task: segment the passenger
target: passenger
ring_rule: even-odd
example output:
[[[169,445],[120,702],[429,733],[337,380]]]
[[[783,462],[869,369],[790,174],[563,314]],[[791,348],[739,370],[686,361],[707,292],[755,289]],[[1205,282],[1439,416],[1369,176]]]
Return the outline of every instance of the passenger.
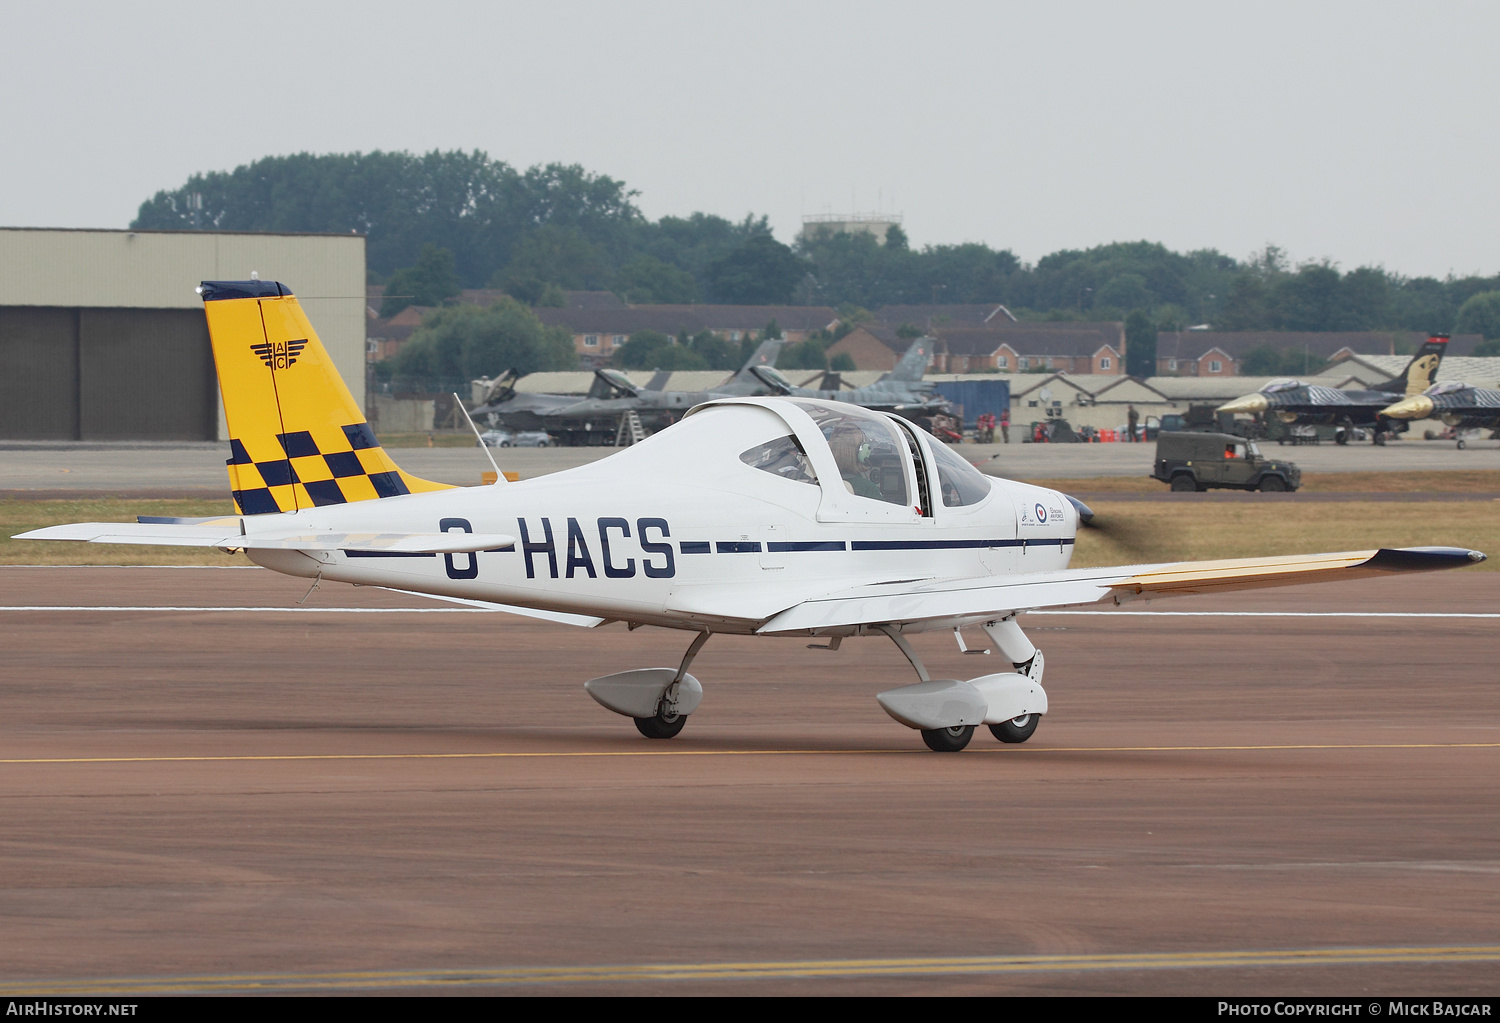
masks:
[[[870,446],[862,431],[855,427],[841,426],[835,430],[829,439],[829,444],[842,478],[850,492],[858,496],[882,500],[883,496],[878,487],[868,476],[865,468],[870,456]]]

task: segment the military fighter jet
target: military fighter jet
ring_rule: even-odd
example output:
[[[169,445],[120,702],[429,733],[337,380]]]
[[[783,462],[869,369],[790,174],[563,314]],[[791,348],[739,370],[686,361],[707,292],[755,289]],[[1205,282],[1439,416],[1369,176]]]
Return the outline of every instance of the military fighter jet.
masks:
[[[1500,429],[1500,390],[1473,387],[1458,381],[1448,381],[1431,387],[1420,395],[1410,396],[1383,409],[1381,414],[1393,419],[1407,421],[1428,418],[1440,418],[1445,424],[1458,430],[1473,429]],[[1465,447],[1465,440],[1461,437],[1456,440],[1459,448]]]
[[[931,355],[931,338],[923,337],[915,339],[892,370],[867,387],[844,390],[815,389],[795,386],[773,366],[759,365],[749,367],[750,372],[764,384],[767,390],[762,392],[780,396],[838,401],[882,411],[895,412],[910,418],[944,412],[949,406],[948,401],[936,394],[935,385],[922,381]]]
[[[570,395],[517,393],[514,386],[517,376],[512,370],[492,387],[487,401],[472,412],[473,417],[493,425],[520,431],[545,431],[560,443],[574,446],[607,445],[615,443],[623,416],[633,411],[644,430],[654,432],[671,425],[693,406],[716,398],[762,393],[764,388],[754,371],[773,364],[784,340],[764,341],[740,370],[712,391],[669,391],[635,385],[624,373],[613,369],[597,369],[590,391],[583,399]]]
[[[1272,381],[1255,393],[1238,398],[1219,407],[1218,412],[1241,413],[1274,413],[1285,424],[1316,424],[1337,426],[1336,443],[1346,444],[1353,427],[1373,427],[1373,443],[1383,445],[1391,434],[1405,432],[1408,427],[1404,420],[1390,418],[1382,412],[1397,397],[1418,395],[1432,385],[1448,341],[1447,334],[1433,334],[1421,347],[1401,374],[1368,390],[1345,390],[1286,379]]]
[[[822,640],[827,651],[855,637],[885,636],[906,656],[919,681],[877,694],[881,708],[938,752],[962,751],[982,724],[1002,743],[1025,742],[1051,707],[1042,683],[1045,659],[1019,627],[1018,612],[1459,567],[1485,560],[1477,550],[1431,547],[1080,569],[1070,568],[1080,514],[1062,493],[985,476],[908,420],[843,403],[803,398],[737,397],[702,404],[671,428],[593,464],[517,483],[457,489],[406,474],[385,453],[289,289],[276,282],[254,280],[201,285],[232,449],[227,470],[236,513],[214,518],[82,523],[35,529],[19,539],[195,546],[244,553],[257,564],[294,577],[376,586],[583,627],[656,626],[695,633],[678,666],[641,668],[590,679],[584,691],[651,739],[671,739],[700,704],[705,690],[687,668],[714,633]],[[994,671],[971,680],[933,679],[906,637],[915,632],[980,629],[997,655]],[[576,720],[567,700],[557,700],[557,720]],[[1274,669],[1296,678],[1292,661]],[[796,708],[795,688],[781,698]]]

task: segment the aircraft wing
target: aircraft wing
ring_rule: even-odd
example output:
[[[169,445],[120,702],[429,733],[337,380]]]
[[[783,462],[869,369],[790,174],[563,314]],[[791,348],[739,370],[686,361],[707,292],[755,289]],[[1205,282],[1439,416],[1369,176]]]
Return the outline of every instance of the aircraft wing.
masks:
[[[934,580],[913,580],[864,586],[805,601],[778,613],[757,631],[763,634],[795,632],[872,624],[904,624],[966,618],[976,620],[1023,610],[1111,602],[1351,579],[1409,571],[1428,571],[1461,566],[1484,560],[1483,553],[1460,548],[1427,547],[1084,569],[1001,577],[989,576]]]
[[[69,540],[82,542],[246,549],[276,549],[310,551],[352,550],[377,552],[455,554],[509,547],[516,542],[510,535],[455,532],[443,533],[408,533],[288,532],[243,535],[237,518],[217,523],[125,523],[115,522],[81,523],[48,527],[19,534],[14,539],[41,540]]]

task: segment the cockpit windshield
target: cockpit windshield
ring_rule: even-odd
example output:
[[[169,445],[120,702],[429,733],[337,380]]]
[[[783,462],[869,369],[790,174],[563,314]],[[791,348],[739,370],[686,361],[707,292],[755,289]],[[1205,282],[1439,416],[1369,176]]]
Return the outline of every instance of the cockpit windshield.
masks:
[[[1453,393],[1462,390],[1467,389],[1469,385],[1462,381],[1445,381],[1434,385],[1428,388],[1424,393],[1428,396],[1434,396]]]
[[[773,367],[767,366],[756,366],[751,370],[755,375],[771,386],[780,390],[785,394],[790,394],[795,387],[786,377]]]
[[[898,505],[909,505],[906,469],[903,454],[905,446],[894,425],[881,416],[847,407],[835,408],[818,403],[798,401],[797,405],[810,416],[828,443],[845,487],[854,495]]]
[[[991,491],[989,480],[972,465],[938,441],[932,440],[930,444],[937,471],[943,503],[947,507],[958,507],[979,504]]]
[[[1307,386],[1304,382],[1296,379],[1288,378],[1274,380],[1269,382],[1261,388],[1261,393],[1273,393],[1300,388]]]
[[[637,387],[625,374],[615,369],[602,368],[595,371],[597,377],[601,378],[610,386],[624,395],[634,396],[637,392]]]
[[[767,442],[748,449],[740,455],[741,461],[752,467],[772,474],[783,479],[816,485],[817,479],[810,461],[795,437],[788,435]]]

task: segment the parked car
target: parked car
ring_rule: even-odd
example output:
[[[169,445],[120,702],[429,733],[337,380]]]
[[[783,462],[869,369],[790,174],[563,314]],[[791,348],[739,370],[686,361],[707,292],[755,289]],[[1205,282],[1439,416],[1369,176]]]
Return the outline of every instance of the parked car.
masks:
[[[481,434],[481,440],[485,446],[505,448],[512,447],[548,447],[555,445],[550,435],[542,431],[523,431],[515,432],[503,430],[491,430]]]
[[[1300,468],[1293,463],[1265,458],[1254,441],[1234,434],[1175,431],[1159,433],[1152,477],[1170,485],[1173,491],[1203,491],[1213,488],[1271,491],[1295,491],[1300,485]]]

